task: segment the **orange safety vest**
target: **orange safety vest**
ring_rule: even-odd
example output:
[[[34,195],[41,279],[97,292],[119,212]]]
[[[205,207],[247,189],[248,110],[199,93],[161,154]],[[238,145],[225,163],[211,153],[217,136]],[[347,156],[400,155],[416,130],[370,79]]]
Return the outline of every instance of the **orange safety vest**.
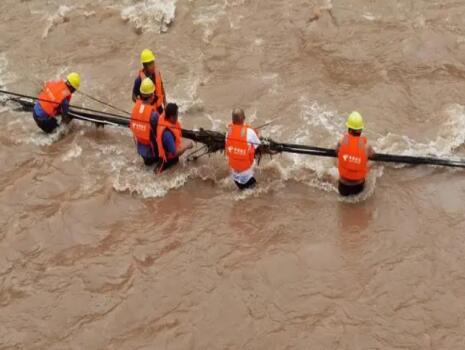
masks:
[[[338,153],[338,168],[340,177],[346,180],[353,181],[360,181],[365,179],[368,172],[368,158],[366,150],[367,138],[365,137],[354,136],[350,134],[346,134],[342,139]]]
[[[242,125],[230,124],[228,127],[228,133],[225,142],[225,152],[228,159],[230,168],[237,172],[242,172],[252,167],[255,155],[255,147],[247,142],[247,130],[252,127],[246,125]]]
[[[162,106],[164,107],[166,103],[166,100],[164,88],[160,73],[156,68],[155,70],[155,75],[153,76],[149,76],[150,79],[155,79],[154,83],[155,85],[155,94],[156,98],[154,104],[156,108],[157,109]],[[146,77],[145,73],[143,69],[139,71],[139,76],[142,82]]]
[[[69,88],[64,81],[51,81],[45,83],[43,88],[38,97],[40,106],[50,118],[55,117],[58,113],[60,106],[65,99],[71,99],[71,92]]]
[[[136,141],[139,143],[150,146],[152,147],[151,138],[151,131],[152,133],[151,122],[150,124],[152,114],[154,111],[154,107],[150,105],[144,104],[142,100],[137,100],[132,111],[130,123],[130,128]]]
[[[177,154],[182,144],[182,136],[181,125],[178,121],[174,124],[169,121],[165,119],[165,115],[163,113],[159,119],[157,126],[157,144],[158,148],[159,156],[162,159],[166,162],[168,160],[163,144],[163,134],[166,129],[172,132],[175,138],[176,152]]]

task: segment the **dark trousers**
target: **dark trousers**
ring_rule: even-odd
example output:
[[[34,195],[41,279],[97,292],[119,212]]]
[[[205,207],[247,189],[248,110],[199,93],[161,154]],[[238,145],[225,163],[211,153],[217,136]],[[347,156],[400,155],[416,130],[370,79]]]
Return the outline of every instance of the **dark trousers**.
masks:
[[[156,172],[160,173],[174,166],[179,163],[179,157],[175,157],[177,158],[169,159],[166,161],[160,160],[156,168],[155,169]]]
[[[38,127],[48,134],[53,133],[58,126],[59,126],[57,121],[56,118],[49,118],[45,119],[39,118],[36,114],[34,110],[33,112],[33,117]]]
[[[146,166],[150,166],[154,164],[159,161],[159,158],[151,157],[150,158],[142,157],[144,161],[144,163]]]
[[[246,183],[244,184],[238,183],[236,180],[235,183],[240,190],[250,189],[256,186],[257,182],[255,178],[253,177]]]
[[[359,183],[360,184],[350,185],[339,181],[338,189],[341,196],[351,196],[356,195],[362,192],[364,189],[365,182]]]

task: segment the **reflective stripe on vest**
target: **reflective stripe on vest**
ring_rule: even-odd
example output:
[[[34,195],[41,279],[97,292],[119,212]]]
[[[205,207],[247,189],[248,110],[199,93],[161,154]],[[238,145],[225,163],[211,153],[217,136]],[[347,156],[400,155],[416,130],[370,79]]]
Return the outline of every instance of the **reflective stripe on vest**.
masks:
[[[353,181],[360,181],[365,179],[368,171],[368,158],[366,150],[367,138],[365,137],[354,136],[350,134],[346,134],[342,140],[341,143],[338,154],[338,168],[340,177],[346,180]]]
[[[65,99],[70,99],[71,95],[71,92],[65,82],[66,81],[49,81],[51,82],[46,82],[43,89],[40,93],[38,97],[40,106],[49,117],[52,118],[56,116],[62,103],[63,103]]]
[[[248,170],[253,166],[255,154],[255,147],[247,142],[247,130],[251,127],[247,125],[238,125],[232,124],[228,126],[228,132],[225,143],[225,152],[229,162],[229,167],[236,172],[242,172]]]
[[[149,77],[152,81],[155,79],[154,83],[155,85],[155,95],[156,97],[154,105],[155,105],[156,109],[166,104],[165,97],[165,95],[162,81],[161,76],[158,70],[156,68],[154,76],[149,76]],[[139,71],[139,76],[142,82],[146,77],[145,73],[143,69]]]
[[[168,160],[163,144],[163,133],[167,128],[174,135],[176,148],[176,154],[177,154],[182,144],[182,136],[181,125],[178,121],[174,124],[169,121],[165,119],[165,115],[163,113],[159,119],[157,127],[157,142],[159,157],[166,162]]]
[[[130,123],[130,128],[136,141],[142,144],[144,144],[152,147],[150,134],[152,130],[150,120],[151,122],[151,117],[154,110],[153,106],[144,104],[142,100],[137,100],[132,111]]]

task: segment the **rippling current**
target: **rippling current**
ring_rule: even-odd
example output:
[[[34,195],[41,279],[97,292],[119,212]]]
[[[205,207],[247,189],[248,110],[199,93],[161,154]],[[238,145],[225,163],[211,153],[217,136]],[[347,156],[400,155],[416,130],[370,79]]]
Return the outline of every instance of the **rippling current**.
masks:
[[[258,188],[239,193],[228,176],[227,164],[222,153],[181,164],[175,171],[158,176],[142,165],[128,130],[111,127],[99,129],[79,121],[49,137],[40,132],[29,113],[15,110],[11,104],[1,103],[0,140],[0,349],[6,349],[342,349],[465,349],[465,172],[435,167],[413,167],[373,164],[365,193],[344,202],[337,193],[337,171],[334,160],[296,155],[264,156],[257,171]],[[180,104],[183,126],[224,131],[234,107],[245,108],[249,123],[257,125],[279,118],[262,132],[276,140],[333,148],[344,129],[344,121],[349,111],[358,110],[365,116],[367,137],[377,152],[465,158],[465,3],[461,1],[404,0],[288,1],[267,0],[21,1],[0,1],[0,88],[35,95],[44,80],[60,77],[72,70],[82,73],[82,91],[129,111],[132,107],[131,92],[141,50],[147,47],[156,51],[169,100]],[[72,103],[111,111],[77,94]]]

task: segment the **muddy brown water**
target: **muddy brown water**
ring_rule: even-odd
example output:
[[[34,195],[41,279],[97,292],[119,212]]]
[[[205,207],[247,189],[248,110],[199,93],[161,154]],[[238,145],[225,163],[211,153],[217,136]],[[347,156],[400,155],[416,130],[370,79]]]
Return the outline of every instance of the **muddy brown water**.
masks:
[[[79,122],[51,137],[40,133],[29,114],[1,105],[0,158],[0,349],[465,349],[465,172],[432,167],[409,167],[374,164],[366,192],[352,201],[341,201],[336,190],[336,169],[333,160],[287,155],[262,160],[256,176],[261,185],[252,192],[238,193],[232,184],[223,155],[213,155],[193,163],[182,163],[175,172],[156,177],[140,163],[128,130],[108,127],[101,131]],[[465,5],[462,1],[390,0],[307,1],[247,0],[205,1],[21,1],[3,0],[0,4],[0,85],[13,91],[36,94],[41,81],[76,70],[82,74],[82,90],[127,110],[131,108],[130,92],[141,49],[149,46],[157,52],[169,99],[180,103],[184,126],[226,129],[232,107],[243,107],[254,124],[282,117],[262,132],[278,140],[332,147],[343,131],[345,115],[356,108],[366,117],[366,133],[377,151],[405,154],[434,154],[446,157],[464,156],[465,124]],[[74,103],[105,110],[77,94]],[[321,18],[312,21],[314,6],[320,8]]]

